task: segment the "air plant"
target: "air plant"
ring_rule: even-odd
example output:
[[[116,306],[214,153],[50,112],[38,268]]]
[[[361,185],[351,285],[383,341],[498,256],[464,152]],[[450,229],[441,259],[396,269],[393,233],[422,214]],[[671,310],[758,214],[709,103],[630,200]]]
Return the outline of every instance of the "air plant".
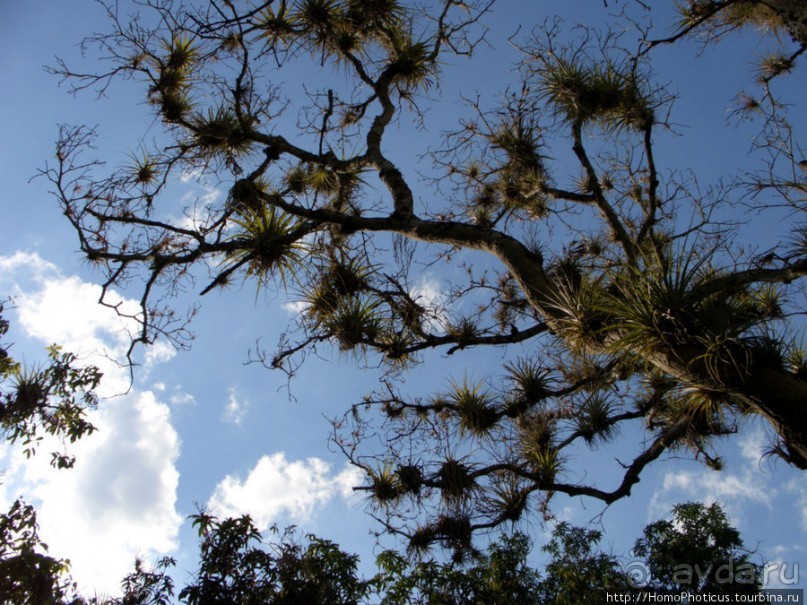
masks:
[[[279,277],[285,289],[289,278],[294,278],[308,248],[301,239],[300,226],[295,218],[273,206],[264,205],[259,208],[249,208],[232,219],[236,229],[230,240],[239,244],[235,252],[229,254],[229,266],[233,268],[246,265],[246,277],[256,277],[259,287],[264,285],[270,277]]]

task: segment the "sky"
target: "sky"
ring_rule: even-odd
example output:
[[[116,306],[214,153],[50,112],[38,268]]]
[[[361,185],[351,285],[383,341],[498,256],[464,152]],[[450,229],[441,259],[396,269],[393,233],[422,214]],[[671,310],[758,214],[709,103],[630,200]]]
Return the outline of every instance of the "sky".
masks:
[[[22,495],[37,506],[42,536],[54,556],[70,558],[73,576],[85,590],[114,595],[137,555],[151,561],[165,555],[177,557],[180,582],[193,567],[196,541],[187,516],[206,506],[222,515],[250,514],[261,529],[294,524],[360,555],[366,567],[378,550],[363,502],[351,489],[361,479],[328,444],[329,418],[338,415],[377,384],[378,374],[334,350],[310,358],[290,387],[282,375],[245,363],[258,338],[272,346],[295,311],[283,294],[256,292],[253,283],[207,294],[192,327],[195,337],[191,351],[178,351],[161,342],[138,352],[140,364],[130,385],[128,371],[115,362],[124,356],[133,327],[99,304],[99,275],[82,261],[76,238],[48,191],[46,179],[32,177],[52,158],[59,123],[98,125],[104,158],[113,167],[127,162],[127,153],[156,122],[128,85],[113,86],[107,99],[95,99],[91,92],[72,97],[43,67],[57,56],[81,62],[80,38],[105,27],[102,11],[92,0],[0,2],[0,165],[0,298],[13,297],[11,354],[29,365],[43,359],[43,347],[56,342],[103,370],[102,403],[91,419],[99,430],[73,447],[79,462],[72,471],[51,470],[47,453],[25,461],[18,448],[0,443],[0,508]],[[759,456],[769,441],[764,424],[751,422],[719,449],[729,463],[721,474],[684,459],[669,459],[650,467],[630,497],[604,510],[598,502],[566,498],[555,501],[557,517],[584,525],[595,518],[605,532],[605,545],[624,556],[644,526],[668,512],[672,504],[689,500],[720,501],[750,548],[783,565],[785,586],[799,565],[807,579],[807,482],[803,473]],[[682,128],[667,139],[660,157],[670,165],[690,166],[710,175],[722,172],[732,160],[733,151],[749,147],[748,132],[725,127],[726,108],[735,92],[748,84],[758,44],[751,35],[707,51],[693,71],[684,73],[672,57],[660,59],[661,80],[674,80],[681,90],[676,112]],[[471,73],[462,59],[451,59],[442,67],[447,77],[437,106],[427,117],[437,127],[404,136],[397,152],[407,172],[416,168],[406,161],[459,107],[458,90],[492,99],[515,75],[506,67],[518,59],[507,38],[522,23],[539,23],[562,3],[513,1],[493,12],[488,47],[482,48]],[[479,371],[501,353],[476,353],[444,359],[438,354],[415,374],[419,389],[444,388],[447,376]],[[175,195],[219,197],[227,194],[208,182],[189,179],[175,184]],[[562,8],[568,21],[589,20],[604,8],[599,0],[587,0]],[[424,272],[419,289],[439,297],[441,273],[436,269]],[[527,526],[536,544],[535,562],[542,561],[539,548],[551,530],[536,521]],[[131,293],[119,292],[122,305],[132,305]],[[596,462],[586,472],[599,473]]]

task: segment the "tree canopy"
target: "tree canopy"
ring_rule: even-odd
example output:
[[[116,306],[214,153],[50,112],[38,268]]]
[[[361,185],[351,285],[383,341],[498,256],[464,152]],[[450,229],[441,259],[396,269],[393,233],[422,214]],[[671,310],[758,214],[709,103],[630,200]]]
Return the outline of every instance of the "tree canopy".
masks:
[[[179,2],[147,0],[130,16],[109,5],[110,30],[83,41],[110,68],[95,74],[61,63],[52,69],[78,90],[111,91],[114,80],[133,80],[162,126],[159,137],[133,154],[130,166],[112,170],[93,157],[95,132],[84,127],[63,127],[54,162],[43,170],[79,238],[82,253],[103,272],[105,293],[117,287],[140,288],[140,331],[131,346],[164,338],[187,345],[190,316],[172,305],[174,296],[192,286],[202,295],[244,280],[287,293],[301,310],[275,351],[260,351],[260,362],[293,376],[306,354],[329,345],[386,369],[381,386],[334,423],[334,442],[363,473],[371,512],[418,553],[438,543],[459,552],[473,549],[472,535],[547,509],[553,493],[590,497],[608,504],[629,495],[647,466],[669,452],[686,453],[719,468],[712,440],[738,431],[748,416],[763,418],[776,437],[770,451],[797,468],[807,469],[807,358],[796,336],[807,274],[804,161],[788,103],[776,87],[795,68],[807,42],[804,2],[741,0],[684,2],[672,34],[656,35],[654,9],[641,2],[616,3],[618,29],[571,28],[536,13],[534,30],[510,38],[522,50],[518,85],[502,91],[497,107],[467,95],[468,109],[432,148],[417,150],[419,175],[403,168],[394,151],[411,119],[427,128],[435,91],[450,68],[472,67],[494,0],[445,0],[425,6],[393,0],[311,0],[255,2]],[[685,116],[675,114],[674,74],[653,72],[656,54],[698,34],[716,42],[740,26],[761,26],[778,33],[779,47],[760,63],[756,90],[740,96],[735,115],[753,123],[755,170],[717,175],[708,189],[680,165],[664,166],[658,148]],[[444,391],[424,395],[406,391],[406,372],[432,350],[455,354],[474,348],[519,348],[483,378],[456,377]],[[630,460],[616,463],[617,482],[601,482],[575,468],[575,459],[624,439],[637,433]],[[229,190],[226,200],[192,202],[177,211],[170,184],[187,173],[202,174]],[[742,245],[743,207],[763,217],[794,222],[761,248]],[[443,297],[429,301],[416,288],[415,261],[451,269]],[[303,69],[312,74],[303,97],[286,98],[281,84]],[[428,194],[418,182],[422,176],[435,187]]]
[[[699,503],[687,503],[674,506],[671,519],[663,519],[650,524],[644,529],[643,536],[636,541],[634,553],[646,560],[648,576],[652,577],[651,583],[656,590],[673,593],[685,590],[715,594],[749,594],[762,587],[762,567],[752,560],[750,551],[746,551],[738,532],[729,524],[725,512],[716,503],[707,507]]]
[[[393,550],[384,551],[376,558],[376,573],[365,579],[358,572],[358,557],[342,550],[338,545],[310,534],[302,538],[293,527],[282,531],[273,526],[271,539],[264,538],[249,517],[219,519],[203,512],[192,517],[199,534],[199,567],[186,578],[181,589],[172,575],[175,560],[166,557],[152,566],[138,559],[132,572],[121,581],[122,597],[114,598],[78,596],[66,573],[67,565],[38,552],[35,514],[30,506],[17,506],[0,520],[0,588],[17,603],[92,605],[230,604],[290,605],[299,603],[345,605],[371,602],[386,605],[419,604],[442,605],[536,603],[547,605],[603,603],[605,593],[628,595],[637,600],[642,590],[657,594],[755,594],[762,586],[763,568],[751,555],[719,506],[688,503],[674,507],[671,519],[663,519],[647,526],[635,545],[633,562],[602,550],[600,531],[558,523],[544,549],[550,559],[541,571],[527,563],[532,540],[520,532],[498,538],[475,557],[461,561],[413,560]],[[25,527],[29,532],[17,537]]]

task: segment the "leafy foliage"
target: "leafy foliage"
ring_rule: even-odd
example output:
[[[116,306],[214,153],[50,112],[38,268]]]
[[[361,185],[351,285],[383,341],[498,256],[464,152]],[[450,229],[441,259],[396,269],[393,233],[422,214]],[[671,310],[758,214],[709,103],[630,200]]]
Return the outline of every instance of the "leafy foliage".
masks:
[[[751,553],[742,550],[742,542],[719,505],[688,503],[674,507],[671,518],[649,524],[636,544],[634,555],[643,558],[629,563],[601,549],[602,532],[558,522],[543,550],[550,558],[541,572],[527,564],[532,542],[521,532],[505,535],[489,544],[485,552],[476,552],[463,559],[444,561],[432,559],[413,559],[389,549],[376,557],[377,572],[366,581],[357,575],[358,557],[344,553],[334,543],[307,535],[305,544],[299,543],[293,529],[281,533],[274,527],[275,539],[265,543],[248,517],[220,521],[203,513],[193,518],[200,531],[200,568],[191,583],[180,591],[179,600],[184,603],[257,602],[268,604],[293,603],[380,603],[384,605],[425,604],[440,605],[535,603],[550,605],[601,603],[607,591],[639,596],[640,591],[651,590],[658,594],[679,594],[683,591],[752,594],[761,587],[762,565],[752,562]],[[135,572],[124,581],[124,603],[163,603],[156,596],[168,597],[172,595],[164,560],[153,573],[145,570],[138,561]],[[629,572],[637,563],[650,572],[639,578],[630,577]],[[143,586],[169,585],[160,592],[143,593]],[[155,600],[136,600],[147,593]],[[133,585],[142,592],[131,591]]]
[[[383,597],[380,602],[386,605],[421,604],[498,603],[522,603],[535,602],[538,595],[538,572],[528,566],[526,560],[529,550],[529,541],[524,534],[516,534],[491,544],[488,552],[477,557],[472,564],[440,563],[433,561],[421,561],[413,564],[401,555],[393,551],[384,551],[377,559],[378,572],[372,582]]]
[[[658,521],[647,526],[641,538],[636,541],[634,553],[646,559],[652,578],[652,585],[656,590],[673,592],[685,590],[716,594],[750,594],[762,587],[762,566],[752,560],[750,551],[745,550],[738,531],[729,524],[726,514],[718,504],[684,503],[673,507],[672,518]]]
[[[9,442],[22,444],[27,457],[33,456],[44,434],[59,437],[72,443],[86,435],[92,434],[95,428],[86,418],[86,412],[97,407],[97,397],[94,392],[100,382],[101,374],[95,366],[76,367],[77,357],[71,353],[62,352],[59,346],[53,345],[47,349],[49,363],[45,367],[24,369],[10,356],[5,348],[0,347],[0,428]],[[52,465],[59,468],[69,468],[74,464],[74,458],[65,452],[52,452]],[[8,322],[2,318],[2,307],[0,304],[0,337],[8,331]]]
[[[68,564],[66,560],[56,559],[47,554],[47,546],[39,538],[35,509],[21,500],[15,500],[8,512],[0,515],[0,594],[5,602],[23,605],[36,605],[54,603],[71,603],[75,590],[75,586],[67,575]]]
[[[543,549],[551,558],[546,568],[546,576],[539,585],[539,597],[538,602],[562,605],[578,603],[593,603],[602,601],[604,592],[608,591],[626,593],[632,588],[623,572],[619,561],[615,556],[603,553],[598,548],[602,535],[600,531],[570,526],[567,522],[561,522],[556,527],[551,540]]]
[[[269,551],[263,546],[261,534],[248,516],[219,520],[205,513],[201,513],[192,517],[200,537],[200,568],[194,580],[179,592],[179,599],[191,605],[217,603],[272,604],[315,603],[344,605],[358,602],[367,591],[367,583],[359,580],[356,574],[358,557],[344,553],[334,543],[309,535],[305,545],[295,542],[293,532],[287,531],[278,542],[269,544]]]
[[[160,560],[152,570],[147,569],[141,559],[136,559],[134,571],[126,576],[121,583],[124,595],[122,598],[108,600],[104,605],[167,605],[172,602],[174,584],[174,580],[169,574],[176,563],[174,559],[167,557]],[[92,605],[98,605],[96,599]]]
[[[413,559],[392,550],[383,551],[376,559],[377,572],[367,580],[358,575],[358,557],[344,552],[334,543],[308,534],[302,541],[294,528],[272,529],[273,539],[265,540],[249,517],[218,519],[204,512],[191,517],[199,533],[199,567],[176,594],[173,558],[163,558],[152,569],[138,558],[133,571],[122,580],[122,597],[85,599],[75,594],[75,586],[67,574],[67,562],[51,558],[38,536],[34,509],[18,500],[7,514],[0,516],[0,590],[15,603],[74,605],[144,605],[237,603],[271,605],[306,603],[346,605],[371,602],[386,605],[418,604],[537,603],[552,605],[602,602],[605,590],[637,595],[642,590],[674,594],[687,590],[713,594],[754,593],[761,587],[762,565],[754,562],[720,506],[688,503],[675,506],[671,517],[648,525],[634,547],[634,555],[643,559],[629,563],[600,549],[601,531],[558,523],[543,550],[550,558],[541,572],[527,564],[532,541],[521,532],[499,537],[483,551],[448,561]],[[637,579],[629,574],[637,563],[648,572]]]

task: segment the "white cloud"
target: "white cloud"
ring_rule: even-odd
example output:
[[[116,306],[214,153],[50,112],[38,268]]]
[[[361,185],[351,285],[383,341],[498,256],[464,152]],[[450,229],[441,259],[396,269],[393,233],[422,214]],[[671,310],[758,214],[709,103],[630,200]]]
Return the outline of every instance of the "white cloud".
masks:
[[[738,445],[741,456],[745,459],[748,471],[755,470],[768,474],[769,470],[765,468],[771,459],[767,455],[770,449],[771,438],[764,427],[759,422],[755,424],[753,429],[748,431],[738,439]]]
[[[803,580],[802,571],[803,563],[807,549],[799,542],[790,546],[779,544],[767,550],[767,562],[763,570],[764,588],[792,588],[800,586],[799,581]]]
[[[359,472],[354,467],[347,467],[338,474],[331,474],[329,464],[321,459],[312,457],[305,460],[288,461],[282,451],[269,456],[262,456],[244,480],[236,476],[228,475],[218,484],[208,502],[208,507],[214,514],[225,517],[249,514],[260,530],[265,529],[282,517],[289,517],[296,522],[309,519],[317,509],[323,507],[337,495],[347,498],[351,496],[353,486],[360,482]]]
[[[144,364],[146,369],[148,370],[159,364],[168,362],[176,356],[177,351],[175,347],[166,341],[157,341],[146,349],[144,356]]]
[[[442,290],[439,282],[435,279],[431,277],[423,277],[414,287],[409,293],[413,300],[419,305],[425,309],[427,320],[427,326],[432,330],[438,332],[444,331],[445,327],[448,323],[444,308],[446,297]]]
[[[178,391],[170,396],[169,401],[173,406],[190,405],[195,404],[196,400],[194,396],[190,393],[185,392],[181,391]]]
[[[222,191],[216,188],[205,185],[203,194],[199,197],[199,201],[205,206],[211,205],[217,201],[222,195]]]
[[[150,384],[150,390],[160,393],[160,397],[168,402],[173,407],[188,406],[197,404],[195,396],[191,393],[183,390],[181,385],[175,385],[171,388],[162,381],[158,381]]]
[[[219,200],[223,193],[220,189],[203,183],[199,189],[192,189],[181,196],[180,201],[184,207],[193,206],[193,207],[200,206],[204,208],[213,204]],[[198,217],[194,214],[186,217],[190,224],[198,224]],[[182,181],[186,183],[190,181]]]
[[[20,253],[0,258],[0,287],[15,294],[16,317],[11,318],[16,340],[23,333],[41,344],[57,343],[80,357],[80,365],[96,365],[105,373],[98,394],[105,398],[87,417],[99,431],[71,445],[69,451],[78,458],[73,470],[57,471],[49,466],[49,453],[61,445],[48,438],[39,447],[39,455],[27,461],[17,446],[0,451],[0,467],[7,469],[0,498],[7,507],[11,499],[22,496],[37,507],[41,536],[54,556],[70,558],[74,577],[87,591],[118,593],[120,580],[130,570],[135,556],[166,554],[176,548],[176,536],[182,520],[175,508],[179,475],[175,466],[179,453],[179,438],[171,423],[168,406],[157,400],[152,392],[131,388],[128,370],[115,361],[124,358],[133,321],[120,318],[114,310],[98,305],[100,286],[62,275],[57,267],[35,254]],[[164,348],[145,353],[147,362],[166,361],[171,357]],[[126,309],[137,309],[137,302],[116,297]]]
[[[803,580],[802,571],[802,563],[804,559],[804,554],[807,550],[800,542],[791,546],[780,544],[767,549],[766,563],[763,569],[763,587],[773,589],[781,588],[788,589],[800,587],[799,581]]]
[[[763,568],[762,576],[763,580],[763,587],[769,589],[793,589],[799,586],[801,564],[796,560],[792,559],[788,560],[777,558],[773,560],[767,561]]]
[[[287,301],[282,304],[282,308],[287,312],[292,315],[299,315],[303,313],[310,307],[310,303],[301,299],[296,301]]]
[[[734,459],[733,470],[714,471],[704,467],[694,471],[669,472],[664,475],[661,489],[652,496],[648,509],[649,519],[655,519],[668,514],[674,503],[689,499],[707,503],[718,502],[734,520],[741,518],[743,505],[750,503],[760,504],[770,508],[774,506],[775,501],[781,494],[781,487],[774,484],[772,473],[764,467],[761,461],[766,448],[767,439],[764,427],[756,426],[737,440],[737,447],[740,457]]]
[[[189,191],[180,197],[179,201],[183,209],[180,217],[175,216],[171,218],[171,222],[182,228],[193,230],[203,229],[209,222],[210,216],[208,209],[216,203],[222,195],[222,191],[216,188],[211,187],[204,185],[201,191],[197,190]]]
[[[131,569],[135,556],[150,557],[176,549],[176,538],[182,519],[175,509],[176,493],[179,477],[175,464],[179,454],[179,439],[170,422],[168,407],[156,400],[150,391],[109,400],[89,418],[99,431],[78,442],[70,449],[78,458],[74,469],[58,471],[48,465],[48,443],[42,444],[40,455],[25,461],[18,452],[10,462],[13,494],[22,493],[37,506],[41,535],[48,544],[52,555],[70,558],[72,575],[86,591],[118,592],[120,581]]]
[[[22,328],[26,334],[45,344],[57,343],[80,358],[82,362],[98,366],[104,375],[99,394],[103,396],[109,396],[125,392],[129,387],[130,379],[129,372],[118,360],[123,359],[135,327],[132,321],[121,317],[112,309],[100,306],[98,302],[101,292],[100,286],[81,281],[77,276],[67,277],[51,277],[39,280],[38,289],[20,294],[15,300],[17,318],[13,325]],[[110,300],[121,304],[121,308],[132,312],[137,306],[136,302],[110,294]]]
[[[249,405],[248,400],[240,400],[237,398],[235,389],[231,388],[228,392],[228,399],[225,408],[223,418],[225,421],[240,426]]]
[[[41,279],[49,275],[59,274],[57,266],[41,258],[38,254],[18,251],[10,256],[0,256],[0,274],[7,277],[20,270],[24,270],[28,275],[37,279]]]
[[[718,502],[723,503],[744,500],[770,505],[772,493],[768,487],[757,481],[750,481],[748,475],[741,476],[729,473],[706,470],[701,472],[682,471],[677,473],[669,473],[665,475],[663,483],[663,490],[668,491],[678,490],[707,503]]]

